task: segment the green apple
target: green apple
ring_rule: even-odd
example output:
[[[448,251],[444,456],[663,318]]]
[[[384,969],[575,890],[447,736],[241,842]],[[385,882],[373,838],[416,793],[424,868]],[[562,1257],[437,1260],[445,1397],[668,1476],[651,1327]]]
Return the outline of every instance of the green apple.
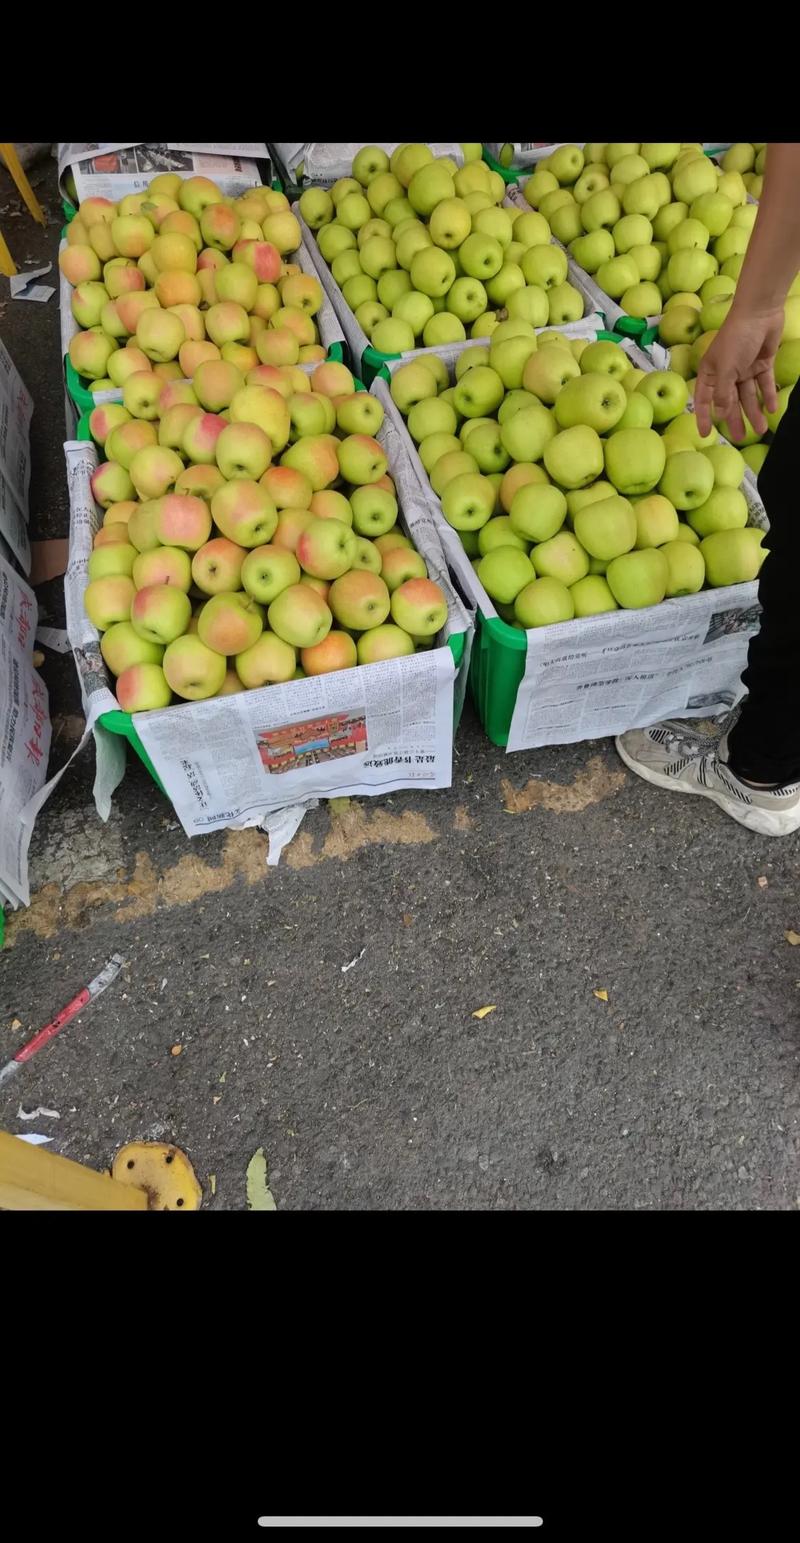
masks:
[[[629,395],[622,386],[625,397],[626,405],[622,415],[610,432],[614,434],[627,429],[647,429],[651,427],[653,420],[653,409],[651,403],[636,391]]]
[[[757,477],[760,472],[769,451],[769,445],[759,443],[749,446],[742,447],[742,454],[748,466],[754,473]]]
[[[702,328],[699,311],[694,306],[686,305],[672,307],[669,303],[661,317],[659,325],[659,341],[669,347],[676,344],[690,344],[701,334]]]
[[[732,446],[719,444],[710,447],[703,452],[713,467],[715,487],[737,488],[741,485],[746,469],[746,464],[742,453]]]
[[[521,243],[524,249],[548,243],[550,239],[550,229],[544,216],[537,212],[521,212],[513,225],[513,241]]]
[[[441,499],[448,484],[458,477],[478,473],[478,465],[474,457],[466,451],[459,441],[459,451],[447,451],[437,459],[430,473],[431,487]]]
[[[488,423],[479,423],[463,442],[467,451],[476,461],[479,471],[487,475],[505,471],[510,462],[510,456],[502,444],[500,425],[491,419]]]
[[[743,174],[737,171],[727,171],[720,176],[718,184],[718,191],[725,194],[736,207],[745,204],[749,192],[756,201],[761,198],[761,185],[763,178],[751,172]]]
[[[584,300],[580,292],[566,281],[564,284],[551,287],[547,293],[548,305],[548,321],[551,326],[562,326],[582,318],[584,313]]]
[[[459,258],[465,275],[483,281],[490,279],[499,272],[504,260],[504,249],[494,236],[472,232],[459,247]]]
[[[637,153],[632,153],[618,159],[611,169],[613,185],[625,187],[629,184],[649,175],[650,169],[646,161]]]
[[[753,229],[758,212],[758,208],[756,204],[752,203],[748,203],[734,209],[731,221],[731,226],[751,231]]]
[[[472,230],[478,233],[491,236],[498,241],[505,251],[512,239],[513,224],[508,209],[493,207],[489,209],[477,211],[472,220]]]
[[[395,259],[397,266],[409,272],[414,258],[420,253],[432,247],[431,237],[427,228],[415,223],[404,230],[403,234],[394,242]],[[441,248],[435,248],[438,252]]]
[[[659,244],[654,243],[650,245],[639,245],[631,247],[628,254],[636,264],[640,281],[644,283],[653,283],[657,281],[661,272],[663,260],[662,253]]]
[[[447,521],[457,530],[477,530],[491,518],[495,504],[495,488],[487,478],[476,472],[465,472],[453,478],[446,486],[441,498],[442,510]]]
[[[684,521],[679,521],[677,535],[675,539],[680,542],[695,546],[699,546],[700,540],[696,533]]]
[[[701,436],[695,413],[691,412],[684,412],[678,416],[670,423],[667,431],[670,437],[683,441],[685,449],[709,449],[718,443],[718,435],[715,429],[711,430],[707,436]]]
[[[437,397],[438,393],[438,382],[429,362],[420,359],[401,366],[391,375],[390,392],[392,399],[402,414],[407,415],[416,404]]]
[[[652,606],[661,602],[665,597],[669,573],[669,564],[661,551],[651,548],[643,550],[634,550],[618,557],[609,563],[606,574],[607,582],[615,599],[622,608],[637,609]]]
[[[523,195],[533,209],[538,210],[542,198],[551,192],[557,191],[559,186],[557,178],[547,169],[540,168],[535,171],[532,176],[527,179],[523,186]]]
[[[582,235],[570,243],[569,251],[575,262],[589,274],[595,274],[602,263],[612,260],[615,255],[615,243],[613,233],[602,226],[593,232]]]
[[[672,196],[669,181],[662,172],[652,172],[635,179],[624,186],[622,197],[622,207],[625,213],[643,215],[653,222],[660,208],[670,202]]]
[[[679,251],[689,249],[707,250],[710,234],[708,228],[698,219],[688,217],[671,230],[667,238],[667,248],[670,256]]]
[[[667,459],[657,488],[678,510],[685,511],[696,509],[708,499],[713,489],[714,473],[712,465],[700,451],[686,450],[670,455]]]
[[[490,360],[490,349],[484,346],[474,346],[466,349],[459,354],[455,362],[455,378],[457,384],[472,367],[489,365]]]
[[[643,215],[635,214],[625,215],[616,222],[611,232],[616,253],[623,255],[629,252],[632,247],[643,245],[649,245],[653,239],[653,228],[650,221]]]
[[[608,340],[599,339],[592,342],[581,352],[580,367],[582,373],[606,373],[621,382],[631,368],[629,357],[619,345]]]
[[[383,272],[377,282],[378,300],[390,312],[401,295],[410,292],[412,288],[411,279],[409,273],[401,269],[395,269]]]
[[[497,414],[498,422],[502,425],[522,409],[536,405],[541,405],[537,396],[523,389],[513,388],[507,392]]]
[[[547,325],[550,318],[550,309],[549,298],[553,293],[557,293],[560,287],[554,286],[548,290],[536,285],[527,284],[523,287],[515,289],[507,299],[506,306],[508,318],[517,321],[523,321],[530,326],[531,330]]]
[[[637,499],[634,509],[637,527],[636,548],[641,549],[661,546],[668,542],[677,540],[679,523],[677,513],[670,501],[658,493]]]
[[[554,413],[559,427],[563,429],[586,423],[600,434],[608,433],[618,422],[628,406],[628,398],[620,382],[607,374],[589,373],[578,375],[564,384],[559,392],[554,405]]]
[[[693,158],[674,172],[672,184],[674,197],[679,200],[691,204],[703,194],[717,192],[717,171],[711,160],[702,155]]]
[[[617,603],[603,575],[591,573],[577,581],[570,590],[574,606],[574,614],[576,618],[603,614],[618,609]]]
[[[674,539],[663,544],[660,549],[668,564],[668,574],[666,590],[666,598],[674,598],[699,592],[702,588],[705,581],[705,564],[701,550],[680,539]]]
[[[534,546],[530,553],[530,559],[537,577],[547,577],[556,578],[569,587],[580,579],[586,576],[589,570],[589,557],[572,532],[561,529],[555,536]]]
[[[745,253],[749,244],[751,232],[741,227],[731,225],[714,241],[713,254],[721,264],[732,257]]]
[[[649,142],[640,144],[639,152],[651,171],[660,170],[668,170],[675,162],[680,152],[681,147],[679,143],[673,142]]]
[[[547,290],[566,281],[568,269],[568,261],[566,253],[557,246],[550,245],[535,245],[527,249],[522,258],[520,265],[527,284]]]
[[[556,624],[571,620],[576,613],[572,591],[556,577],[541,577],[532,581],[521,590],[514,602],[515,618],[525,629]]]
[[[474,321],[488,309],[487,292],[480,280],[467,276],[456,279],[447,292],[445,304],[448,311],[465,323]]]
[[[568,511],[567,522],[571,525],[578,511],[593,503],[598,502],[615,495],[616,491],[613,485],[603,479],[600,479],[584,488],[567,491],[566,498]]]
[[[736,282],[738,282],[744,261],[744,254],[737,254],[726,259],[721,265],[720,271],[722,275],[732,278]]]
[[[580,236],[584,230],[581,217],[581,207],[574,200],[551,213],[549,222],[554,236],[563,245],[567,245]]]
[[[709,253],[697,248],[684,248],[671,256],[667,265],[667,278],[673,290],[697,292],[705,281],[716,273],[716,259]]]
[[[528,360],[536,350],[535,338],[521,337],[503,338],[490,346],[489,362],[499,376],[506,390],[518,389],[522,386],[523,372]]]
[[[420,441],[418,447],[418,453],[423,464],[430,477],[439,459],[445,456],[462,451],[461,442],[455,435],[444,432],[432,432]]]
[[[448,169],[435,160],[416,170],[408,186],[408,199],[415,212],[428,218],[433,212],[437,205],[446,200],[455,199],[456,195],[455,183]]]
[[[610,436],[605,445],[605,474],[618,492],[626,496],[633,496],[651,491],[659,481],[664,471],[666,455],[662,439],[652,428],[634,428],[626,430],[621,430]]]
[[[609,187],[611,183],[606,168],[600,164],[595,166],[585,166],[583,172],[572,187],[573,196],[578,205],[582,205],[594,194]]]
[[[655,284],[651,282],[639,282],[626,289],[620,298],[621,308],[630,316],[641,319],[659,315],[661,311],[662,301],[661,293]]]
[[[706,502],[688,511],[687,522],[701,539],[716,532],[734,529],[742,529],[747,525],[748,515],[747,500],[739,488],[727,486],[713,488]]]
[[[637,521],[633,507],[627,499],[615,494],[605,499],[594,502],[577,511],[573,518],[574,535],[590,556],[607,562],[634,548],[637,536]]]
[[[688,400],[687,382],[676,373],[671,371],[655,371],[646,374],[637,387],[637,392],[646,397],[653,407],[653,421],[658,426],[668,423],[684,411]]]
[[[455,279],[455,268],[452,257],[442,249],[432,245],[417,252],[411,261],[410,272],[413,288],[430,297],[446,295]]]
[[[499,342],[507,337],[520,336],[535,337],[536,333],[533,324],[521,318],[513,318],[509,316],[504,321],[498,321],[491,333],[492,342]],[[510,305],[514,299],[512,295]],[[540,345],[537,339],[537,347]]]
[[[554,192],[546,194],[540,201],[539,209],[543,216],[551,223],[553,214],[559,209],[574,205],[575,201],[571,191],[566,189],[559,189]]]
[[[672,202],[663,205],[655,216],[652,222],[654,239],[661,241],[666,241],[671,231],[685,220],[689,211],[688,204],[681,202]]]
[[[788,339],[780,344],[775,359],[775,377],[776,385],[780,388],[793,387],[800,376],[800,340],[794,339]]]
[[[493,305],[504,306],[513,293],[525,287],[525,278],[519,263],[515,262],[505,261],[501,269],[486,285],[485,292]],[[474,279],[474,283],[481,282]]]
[[[543,405],[535,404],[517,412],[501,424],[501,442],[513,461],[536,462],[541,458],[547,446],[556,436],[556,425],[552,413]]]
[[[692,379],[693,374],[691,358],[691,345],[687,343],[673,345],[670,351],[669,358],[670,368],[688,382]]]
[[[521,590],[534,579],[535,575],[530,559],[524,551],[515,546],[496,547],[482,558],[477,566],[477,575],[490,598],[497,603],[512,604]]]
[[[299,201],[299,211],[306,223],[312,231],[317,231],[325,224],[333,220],[335,213],[335,207],[329,193],[321,188],[308,188],[303,193]]]
[[[452,405],[438,397],[424,400],[410,409],[407,421],[409,432],[416,443],[420,443],[426,438],[434,434],[454,435],[457,427],[457,415]]]
[[[498,372],[489,366],[479,364],[466,372],[456,386],[454,397],[454,405],[463,418],[489,416],[496,412],[504,397],[504,384]]]
[[[764,532],[752,528],[716,532],[700,542],[700,552],[705,562],[706,580],[711,587],[722,587],[754,580],[767,554],[761,544]]]
[[[699,221],[706,229],[710,237],[715,238],[723,234],[732,221],[734,210],[732,201],[718,190],[699,195],[692,203],[689,213],[692,221]]]
[[[346,281],[363,273],[359,252],[353,247],[338,254],[333,260],[331,268],[334,279],[341,288]]]
[[[561,431],[545,445],[544,452],[545,467],[552,479],[564,488],[573,489],[585,486],[603,473],[603,444],[597,432],[587,425],[577,425]],[[511,421],[511,427],[521,415]]]
[[[548,157],[548,168],[561,186],[573,185],[584,169],[584,153],[577,145],[563,145],[556,148]],[[744,167],[745,171],[750,167]]]
[[[478,554],[482,557],[499,547],[513,547],[527,553],[530,544],[512,528],[509,517],[505,515],[499,515],[491,518],[477,533],[478,545]]]
[[[539,398],[542,403],[554,403],[567,382],[580,376],[582,366],[566,348],[550,347],[538,348],[531,355],[524,367],[522,380],[524,388]]]
[[[639,282],[638,269],[634,260],[629,254],[614,257],[600,264],[596,271],[596,279],[600,288],[613,299],[619,300],[626,291]]]
[[[364,272],[377,281],[383,274],[395,270],[397,263],[395,243],[390,238],[379,235],[373,235],[365,243],[360,252],[361,266]]]
[[[524,484],[518,488],[512,500],[509,517],[512,529],[521,537],[528,541],[539,542],[549,540],[559,532],[564,523],[567,513],[567,501],[561,490],[551,485],[532,482]]]
[[[337,255],[346,250],[357,247],[356,237],[352,230],[346,228],[337,221],[323,226],[319,231],[317,241],[319,249],[326,262],[330,264]]]

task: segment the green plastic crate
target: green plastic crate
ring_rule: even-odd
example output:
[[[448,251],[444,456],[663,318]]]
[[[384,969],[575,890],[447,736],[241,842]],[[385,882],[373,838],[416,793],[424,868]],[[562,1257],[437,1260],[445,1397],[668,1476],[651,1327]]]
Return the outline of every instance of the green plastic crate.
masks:
[[[482,159],[489,167],[493,171],[500,175],[507,186],[517,183],[521,175],[525,175],[527,168],[504,167],[489,151],[485,145],[482,145]]]
[[[125,738],[139,758],[162,793],[168,796],[159,776],[137,732],[132,715],[120,709],[116,709],[100,715],[98,721],[108,732]],[[447,640],[457,671],[463,659],[465,644],[465,634],[456,634]],[[84,414],[79,421],[76,432],[76,439],[92,443],[88,414]],[[356,391],[364,391],[366,388],[360,380],[355,380]],[[454,729],[459,725],[455,721]]]

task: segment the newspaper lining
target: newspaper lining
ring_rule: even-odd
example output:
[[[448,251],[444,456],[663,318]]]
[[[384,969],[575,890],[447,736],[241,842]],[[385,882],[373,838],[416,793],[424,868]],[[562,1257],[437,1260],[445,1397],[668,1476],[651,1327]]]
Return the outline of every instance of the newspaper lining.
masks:
[[[332,186],[337,179],[351,175],[352,160],[365,145],[361,143],[334,143],[306,142],[302,143],[274,143],[272,147],[280,164],[284,167],[291,179],[296,180],[298,171],[301,166],[304,183],[312,183],[319,186]],[[463,164],[463,152],[459,143],[437,143],[428,145],[434,157],[446,156],[452,158],[459,166]],[[375,142],[376,148],[383,149],[389,157],[401,142]]]
[[[26,573],[30,571],[30,546],[27,528],[30,469],[29,429],[33,411],[33,402],[4,344],[0,341],[0,535]]]
[[[451,783],[454,698],[463,702],[472,628],[471,618],[451,587],[432,512],[414,491],[403,503],[403,519],[433,578],[442,585],[449,603],[443,641],[455,632],[467,635],[458,680],[450,648],[441,645],[410,657],[160,711],[135,716],[136,729],[189,836],[234,824],[256,823],[268,813],[317,796],[363,796],[415,786],[440,787]],[[96,448],[86,441],[65,444],[71,515],[70,560],[65,581],[67,628],[74,651],[89,724],[118,707],[100,650],[98,633],[84,613],[83,598],[92,539],[101,518],[91,495],[90,478],[97,461]],[[391,426],[385,436],[380,430],[392,468],[395,450]]]
[[[742,693],[740,677],[746,662],[748,642],[759,626],[758,586],[755,581],[670,600],[640,611],[624,610],[527,631],[526,671],[517,693],[507,752],[608,736],[653,723],[666,716],[713,716],[736,704]],[[371,388],[385,406],[386,419],[397,439],[396,481],[404,496],[414,491],[427,500],[446,557],[465,594],[485,617],[498,615],[467,556],[457,532],[447,524],[409,433],[384,381],[377,379]],[[748,524],[767,530],[768,522],[753,473],[747,471],[742,486],[748,505]],[[651,371],[655,364],[631,339],[620,344],[636,367]],[[438,349],[453,379],[456,357],[472,342]],[[559,330],[575,335],[588,335],[586,321]],[[390,361],[391,373],[405,361]]]
[[[39,608],[33,591],[16,571],[0,556],[0,894],[12,904],[29,903],[27,856],[33,820],[26,815],[27,807],[43,785],[47,770],[51,731],[47,689],[31,662]]]
[[[105,197],[115,201],[129,194],[143,192],[158,173],[175,172],[184,177],[203,175],[212,178],[226,196],[237,196],[263,181],[256,161],[270,161],[266,142],[228,144],[174,143],[85,144],[65,143],[58,146],[59,182],[70,167],[73,172],[79,202],[89,196]]]

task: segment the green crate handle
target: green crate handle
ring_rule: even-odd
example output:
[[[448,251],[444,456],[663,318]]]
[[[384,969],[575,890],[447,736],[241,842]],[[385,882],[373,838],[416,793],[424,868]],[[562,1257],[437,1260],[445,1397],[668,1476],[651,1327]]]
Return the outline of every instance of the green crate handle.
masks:
[[[521,175],[525,175],[526,168],[505,168],[488,150],[486,146],[482,144],[482,159],[492,170],[499,174],[507,186],[518,184]]]

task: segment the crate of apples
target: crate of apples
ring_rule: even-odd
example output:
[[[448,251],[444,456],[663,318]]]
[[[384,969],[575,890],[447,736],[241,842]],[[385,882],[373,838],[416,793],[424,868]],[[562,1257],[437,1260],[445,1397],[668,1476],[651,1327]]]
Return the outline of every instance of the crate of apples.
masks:
[[[385,450],[378,440],[384,414],[380,402],[357,387],[343,363],[259,365],[244,378],[230,360],[211,358],[198,363],[191,382],[163,381],[151,368],[127,376],[120,400],[97,405],[89,418],[88,429],[104,457],[92,475],[92,493],[103,514],[88,563],[84,610],[101,635],[102,656],[114,677],[120,708],[135,713],[402,657],[433,646],[448,620],[448,594],[433,578],[403,524]]]

